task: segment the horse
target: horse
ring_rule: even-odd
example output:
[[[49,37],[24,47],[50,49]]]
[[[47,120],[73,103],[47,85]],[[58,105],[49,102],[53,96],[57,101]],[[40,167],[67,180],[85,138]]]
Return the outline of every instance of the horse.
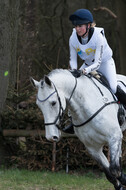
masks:
[[[48,141],[54,141],[58,142],[60,140],[62,133],[62,129],[61,124],[65,115],[66,109],[69,109],[74,129],[75,134],[85,146],[87,150],[94,160],[96,160],[103,170],[109,182],[113,184],[115,190],[126,190],[126,174],[122,173],[121,162],[121,154],[122,144],[123,132],[126,128],[126,121],[120,126],[117,116],[119,106],[116,98],[111,91],[100,82],[92,76],[86,75],[81,75],[80,77],[76,78],[72,75],[70,71],[65,69],[54,69],[49,74],[44,76],[44,78],[39,81],[31,78],[31,82],[37,89],[37,94],[36,103],[42,112],[44,117],[45,127],[45,135]],[[109,162],[103,151],[103,147],[107,144],[108,145],[110,154],[110,160]],[[117,75],[117,79],[126,85],[126,77],[122,75]]]

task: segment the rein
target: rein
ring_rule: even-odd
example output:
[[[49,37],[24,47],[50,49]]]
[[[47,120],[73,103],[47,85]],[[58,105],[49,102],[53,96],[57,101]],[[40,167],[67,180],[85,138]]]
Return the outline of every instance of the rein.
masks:
[[[119,103],[118,102],[113,94],[109,88],[109,90],[110,92],[115,100],[115,101],[110,102],[106,103],[100,108],[88,119],[84,122],[80,124],[78,124],[78,125],[73,123],[73,121],[72,123],[74,127],[80,127],[86,124],[92,120],[95,116],[107,106],[115,103]],[[86,76],[91,80],[98,89],[102,96],[104,96],[104,95],[100,88],[99,87],[92,78],[92,76],[90,75],[84,75]],[[72,117],[71,120],[72,121]]]
[[[91,117],[84,122],[80,124],[77,125],[72,122],[72,123],[74,127],[80,127],[86,124],[92,120],[99,112],[107,106],[112,104],[117,103],[117,101],[113,101],[111,102],[105,103],[102,107],[95,112]]]
[[[68,100],[68,104],[66,106],[65,110],[63,109],[60,97],[56,87],[54,83],[51,81],[55,89],[55,91],[51,93],[48,97],[43,100],[40,100],[38,97],[37,95],[37,97],[38,101],[43,102],[47,100],[55,93],[57,94],[59,105],[59,112],[55,120],[53,121],[55,122],[45,123],[43,124],[46,125],[56,125],[58,129],[62,130],[63,128],[61,127],[63,122],[66,111],[70,101],[77,86],[77,80],[74,76],[75,80],[75,84],[70,96]],[[115,101],[110,102],[106,103],[100,108],[88,119],[82,123],[77,125],[78,124],[75,124],[72,122],[73,126],[76,127],[80,127],[86,124],[92,120],[95,116],[107,106],[113,104],[117,103],[119,102],[115,100]],[[93,81],[96,86],[99,90],[102,96],[103,96],[103,94],[99,87],[98,87],[94,81]],[[56,124],[58,120],[59,119],[60,123],[59,121],[60,125]],[[72,121],[72,117],[71,120]]]

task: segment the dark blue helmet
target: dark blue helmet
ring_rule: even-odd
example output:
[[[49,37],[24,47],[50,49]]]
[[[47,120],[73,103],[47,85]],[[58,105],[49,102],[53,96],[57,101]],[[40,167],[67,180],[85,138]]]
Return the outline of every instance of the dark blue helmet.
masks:
[[[89,10],[85,9],[80,9],[76,10],[72,15],[71,14],[69,18],[72,23],[72,24],[76,26],[76,25],[80,25],[84,24],[93,23],[93,16],[91,12]]]

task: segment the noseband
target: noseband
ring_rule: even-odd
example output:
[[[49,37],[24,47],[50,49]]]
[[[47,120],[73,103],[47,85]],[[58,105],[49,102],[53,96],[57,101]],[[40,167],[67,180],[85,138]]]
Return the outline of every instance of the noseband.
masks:
[[[45,123],[43,124],[46,125],[56,125],[58,129],[62,130],[61,125],[62,127],[63,118],[64,118],[67,106],[66,106],[65,110],[63,109],[60,97],[56,87],[54,83],[51,81],[55,89],[55,91],[51,93],[48,97],[42,100],[41,101],[37,95],[37,100],[40,102],[45,102],[47,100],[55,93],[57,94],[57,96],[59,104],[59,112],[55,120],[53,121],[55,122]],[[76,88],[77,84],[77,80],[75,77],[75,84],[70,96],[68,100],[68,104],[69,103]],[[56,124],[58,120],[58,118],[60,122],[59,123],[61,124],[58,124],[60,125]]]

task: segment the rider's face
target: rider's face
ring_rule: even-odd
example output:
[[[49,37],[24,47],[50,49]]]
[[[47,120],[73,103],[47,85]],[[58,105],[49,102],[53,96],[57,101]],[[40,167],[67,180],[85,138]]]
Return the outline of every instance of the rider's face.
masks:
[[[83,36],[84,35],[86,31],[86,27],[87,27],[84,23],[83,25],[79,25],[75,26],[76,31],[78,35],[79,36]],[[86,36],[88,33],[85,35]]]

